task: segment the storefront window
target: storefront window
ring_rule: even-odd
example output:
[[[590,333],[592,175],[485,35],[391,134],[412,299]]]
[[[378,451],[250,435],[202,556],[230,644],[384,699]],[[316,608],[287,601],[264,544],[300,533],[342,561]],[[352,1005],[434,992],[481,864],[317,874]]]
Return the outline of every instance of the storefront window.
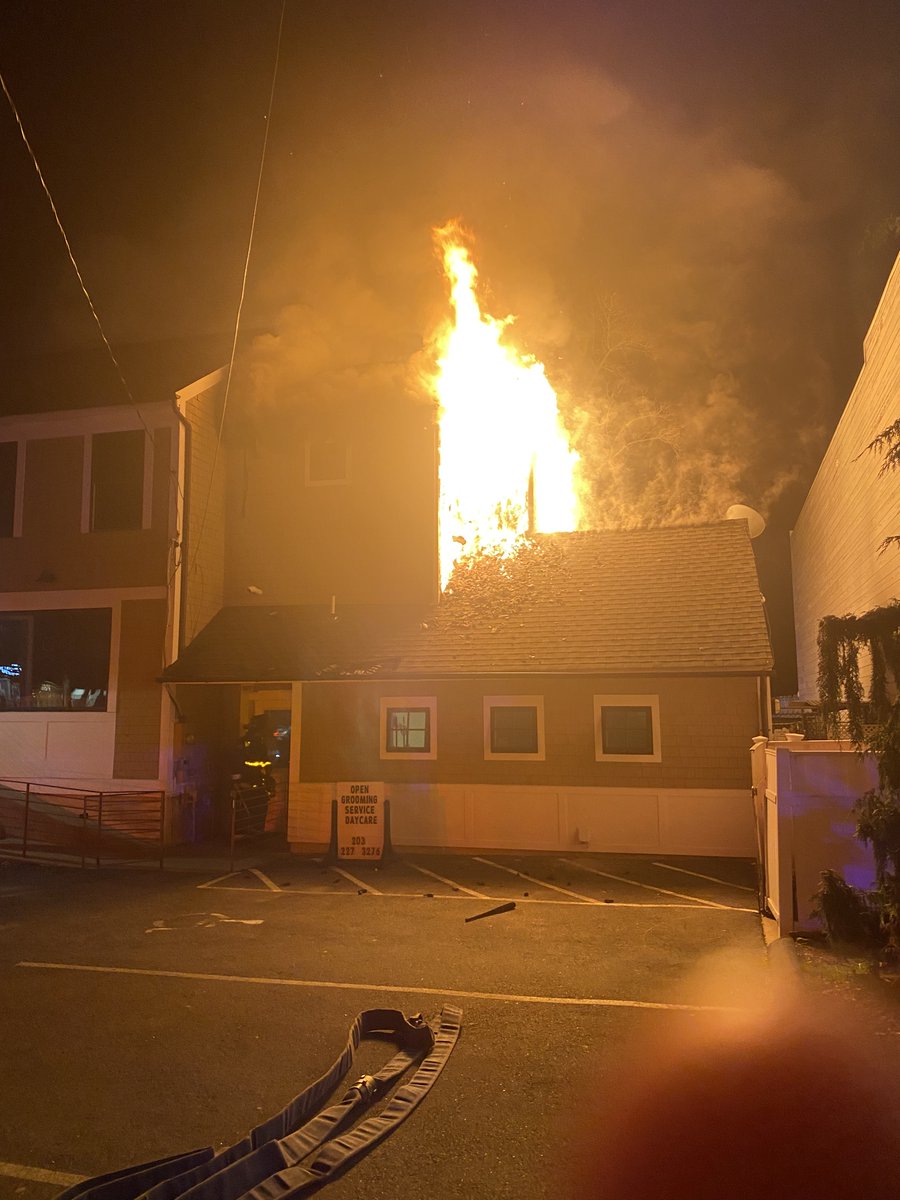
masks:
[[[64,610],[0,613],[0,710],[32,709],[101,711],[106,709],[109,677],[111,621],[111,609],[68,609]]]

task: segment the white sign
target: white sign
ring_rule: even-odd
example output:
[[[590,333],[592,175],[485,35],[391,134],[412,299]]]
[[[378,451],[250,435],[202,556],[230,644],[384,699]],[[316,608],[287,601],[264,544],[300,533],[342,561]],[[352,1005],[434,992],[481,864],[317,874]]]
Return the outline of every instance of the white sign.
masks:
[[[339,860],[365,859],[376,860],[382,858],[384,843],[384,784],[376,782],[341,782],[336,785],[337,795],[337,851]]]

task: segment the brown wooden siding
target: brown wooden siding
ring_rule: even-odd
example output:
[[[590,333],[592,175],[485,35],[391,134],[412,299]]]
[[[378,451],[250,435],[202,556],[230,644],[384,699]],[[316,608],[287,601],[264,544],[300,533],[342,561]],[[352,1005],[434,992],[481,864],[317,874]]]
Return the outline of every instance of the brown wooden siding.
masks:
[[[122,602],[114,764],[114,776],[124,779],[156,779],[159,771],[161,705],[161,688],[157,681],[161,668],[166,622],[166,602],[161,600],[140,600]]]
[[[186,645],[209,622],[222,605],[224,584],[226,455],[218,440],[221,405],[220,386],[214,385],[188,400],[185,405],[185,415],[191,429],[189,444],[190,456],[187,549],[187,600],[184,616],[184,640]]]
[[[84,437],[38,438],[26,442],[23,526],[21,538],[0,538],[0,572],[3,591],[15,591],[156,586],[165,584],[169,534],[168,517],[170,498],[170,430],[154,430],[154,472],[152,526],[150,530],[80,532],[82,492]]]
[[[741,788],[750,786],[749,747],[759,728],[755,677],[534,677],[511,677],[422,683],[303,683],[301,778],[304,782],[325,782],[343,779],[375,779],[387,782],[475,783],[661,788]],[[596,762],[592,696],[599,694],[650,694],[659,695],[661,763]],[[500,694],[543,695],[544,701],[546,757],[544,761],[484,761],[483,696]],[[379,758],[379,699],[388,696],[437,696],[437,759],[426,761],[386,761]]]

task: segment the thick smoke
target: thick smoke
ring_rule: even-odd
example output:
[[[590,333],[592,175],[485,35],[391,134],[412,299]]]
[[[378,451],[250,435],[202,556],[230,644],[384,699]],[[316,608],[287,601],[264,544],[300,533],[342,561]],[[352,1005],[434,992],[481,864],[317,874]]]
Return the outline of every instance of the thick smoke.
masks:
[[[830,280],[822,278],[822,221],[784,174],[741,155],[722,130],[687,125],[616,85],[600,71],[563,64],[522,78],[517,69],[496,64],[489,86],[480,74],[447,80],[442,124],[402,89],[390,101],[403,118],[386,127],[379,118],[307,158],[305,188],[320,199],[305,221],[280,225],[277,256],[259,276],[254,302],[278,333],[260,340],[251,361],[256,401],[316,398],[338,406],[342,398],[376,405],[415,389],[432,333],[447,316],[447,296],[430,240],[431,227],[458,215],[473,233],[483,308],[495,316],[516,315],[507,337],[520,349],[544,361],[582,463],[583,500],[588,524],[598,528],[719,519],[731,503],[748,502],[766,513],[801,493],[820,454],[842,387],[821,351],[832,322]],[[289,171],[277,190],[291,192]]]

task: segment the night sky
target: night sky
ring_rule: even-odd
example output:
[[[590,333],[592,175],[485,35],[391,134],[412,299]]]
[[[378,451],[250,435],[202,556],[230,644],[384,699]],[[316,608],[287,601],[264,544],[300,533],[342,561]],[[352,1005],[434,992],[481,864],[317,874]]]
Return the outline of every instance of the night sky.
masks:
[[[409,387],[424,345],[447,305],[429,230],[455,216],[471,229],[488,307],[497,316],[516,313],[516,343],[545,362],[577,446],[592,467],[595,525],[716,519],[736,500],[761,508],[775,525],[790,526],[861,363],[861,339],[900,245],[900,6],[896,1],[654,0],[457,3],[288,0],[244,316],[244,327],[273,333],[254,352],[268,385],[245,399],[263,410],[349,391],[377,407],[390,389]],[[112,344],[230,337],[239,295],[274,63],[281,0],[4,0],[0,13],[0,64]],[[0,96],[0,152],[2,156],[3,356],[95,344],[98,337],[8,106]]]

